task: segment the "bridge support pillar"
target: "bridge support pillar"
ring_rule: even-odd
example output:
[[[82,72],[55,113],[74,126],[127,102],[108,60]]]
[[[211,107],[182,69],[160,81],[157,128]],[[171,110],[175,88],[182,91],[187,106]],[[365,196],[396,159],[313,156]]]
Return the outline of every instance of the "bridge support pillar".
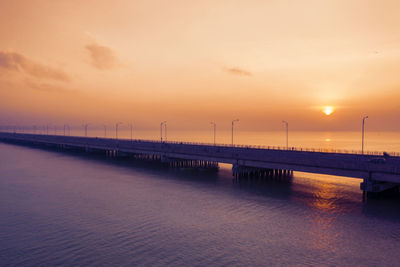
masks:
[[[369,178],[364,178],[363,182],[360,183],[360,188],[365,194],[365,192],[370,193],[370,192],[374,193],[378,193],[391,189],[395,188],[400,186],[400,184],[387,182],[384,182],[373,180]]]
[[[171,158],[164,156],[161,157],[161,162],[167,166],[171,168],[184,169],[198,169],[203,170],[218,171],[219,167],[218,162],[213,161],[199,160],[181,159],[175,158]]]
[[[292,170],[274,169],[261,168],[244,166],[236,164],[232,164],[232,175],[234,176],[233,180],[236,181],[242,181],[242,180],[246,181],[251,180],[249,181],[257,182],[269,179],[273,179],[286,180],[287,178],[291,178],[292,174],[293,174]]]

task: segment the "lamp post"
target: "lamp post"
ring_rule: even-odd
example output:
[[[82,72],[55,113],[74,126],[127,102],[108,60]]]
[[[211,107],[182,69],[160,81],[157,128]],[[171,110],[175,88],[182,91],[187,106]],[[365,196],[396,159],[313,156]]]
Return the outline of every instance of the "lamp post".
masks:
[[[85,137],[87,137],[87,132],[89,124],[84,124],[83,127],[84,127]]]
[[[131,123],[129,124],[130,128],[130,139],[132,143],[133,137],[133,124]]]
[[[107,126],[105,125],[103,125],[104,131],[104,138],[106,138],[107,134]]]
[[[364,154],[364,139],[365,125],[365,121],[368,117],[369,116],[364,116],[362,119],[362,154]]]
[[[48,135],[49,127],[48,123],[46,126],[46,135]]]
[[[231,138],[232,144],[232,148],[234,145],[234,123],[239,121],[239,119],[236,119],[232,121],[232,134]]]
[[[164,134],[165,142],[167,142],[167,123],[165,120],[164,127],[164,132],[165,130]]]
[[[216,144],[216,123],[215,122],[211,122],[209,123],[213,125],[214,135],[214,140],[213,138],[214,142],[214,147]]]
[[[160,139],[162,144],[163,140],[162,135],[163,131],[163,126],[165,122],[166,124],[166,121],[164,121],[160,123]]]
[[[286,126],[286,149],[288,149],[288,122],[283,120],[282,123],[284,123]]]
[[[121,123],[122,125],[122,122],[117,122],[115,127],[116,133],[116,140],[118,140],[118,127]]]

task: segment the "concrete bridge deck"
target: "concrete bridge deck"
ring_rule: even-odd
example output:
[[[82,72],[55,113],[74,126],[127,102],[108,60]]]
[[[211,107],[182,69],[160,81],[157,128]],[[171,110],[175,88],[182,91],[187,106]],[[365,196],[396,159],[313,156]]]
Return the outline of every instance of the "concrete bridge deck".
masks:
[[[273,149],[253,147],[182,143],[172,142],[164,142],[137,140],[121,140],[102,138],[49,135],[42,135],[0,132],[0,141],[24,143],[47,146],[56,146],[66,149],[78,149],[118,154],[133,155],[145,155],[165,161],[202,161],[212,163],[225,163],[232,164],[234,173],[246,170],[262,171],[267,170],[279,170],[286,174],[295,171],[324,174],[358,178],[365,180],[361,184],[361,189],[370,192],[378,192],[400,186],[400,156],[381,153],[376,153],[372,155],[365,155],[350,153],[338,153],[314,151],[302,151],[302,149]]]

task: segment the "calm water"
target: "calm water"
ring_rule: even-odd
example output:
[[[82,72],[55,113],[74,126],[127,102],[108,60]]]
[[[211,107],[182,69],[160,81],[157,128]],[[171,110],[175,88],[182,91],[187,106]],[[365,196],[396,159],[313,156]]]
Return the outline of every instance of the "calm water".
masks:
[[[111,265],[115,266],[150,265],[160,266],[217,265],[247,266],[290,265],[317,265],[398,266],[400,261],[400,202],[398,198],[370,199],[363,203],[357,179],[295,173],[294,178],[288,182],[271,181],[262,185],[242,184],[232,184],[229,166],[223,166],[218,174],[195,171],[179,171],[144,167],[125,162],[91,158],[0,143],[0,266],[77,265]]]

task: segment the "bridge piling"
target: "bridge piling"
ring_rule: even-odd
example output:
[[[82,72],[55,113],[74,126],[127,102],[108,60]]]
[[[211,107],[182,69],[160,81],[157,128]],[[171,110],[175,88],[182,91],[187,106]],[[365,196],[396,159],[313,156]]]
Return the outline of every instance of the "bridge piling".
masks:
[[[233,164],[232,169],[233,181],[238,182],[243,181],[247,181],[256,182],[268,180],[286,180],[291,179],[293,172],[292,170],[274,169],[261,168],[242,166],[237,164]]]

